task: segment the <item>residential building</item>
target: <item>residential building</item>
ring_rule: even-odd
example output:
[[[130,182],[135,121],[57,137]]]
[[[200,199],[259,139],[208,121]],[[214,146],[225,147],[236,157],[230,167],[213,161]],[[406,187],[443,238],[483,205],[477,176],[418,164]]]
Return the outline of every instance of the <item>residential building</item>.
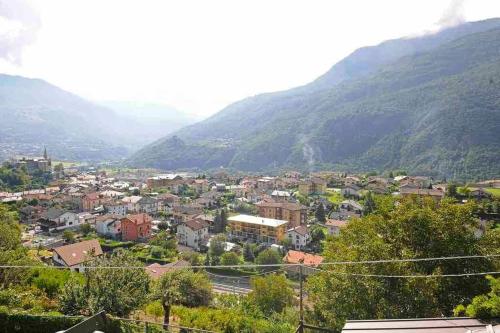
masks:
[[[261,243],[274,244],[284,239],[288,225],[288,221],[262,217],[240,214],[242,215],[233,216],[228,218],[228,226],[230,227],[230,231],[229,235],[231,238],[238,239],[242,241],[247,241]]]
[[[300,251],[293,250],[289,250],[283,259],[283,263],[294,264],[303,264],[302,269],[302,274],[308,276],[306,275],[311,275],[316,272],[314,268],[318,267],[322,263],[324,259],[322,256],[307,253]],[[295,274],[300,274],[300,266],[288,266],[284,269],[290,273]]]
[[[121,231],[121,222],[122,216],[114,215],[104,215],[97,218],[96,225],[96,232],[100,235],[108,238],[117,239],[121,239],[122,232]]]
[[[275,190],[271,193],[271,197],[274,201],[279,202],[288,202],[290,199],[290,192],[287,191]]]
[[[179,244],[187,246],[192,248],[199,251],[204,240],[208,238],[208,231],[209,225],[201,219],[190,219],[177,226],[177,236]]]
[[[184,260],[178,260],[178,261],[162,265],[158,264],[159,263],[154,263],[150,265],[145,268],[146,273],[154,280],[158,280],[160,277],[166,273],[181,269],[188,268],[191,266],[190,263]]]
[[[199,194],[206,192],[209,190],[209,183],[207,179],[195,179],[192,183],[191,185],[196,191]]]
[[[425,197],[429,197],[435,200],[436,201],[440,201],[445,195],[444,191],[433,189],[429,189],[425,188],[425,189],[418,188],[400,187],[400,193],[403,197],[414,196]]]
[[[122,240],[127,241],[131,241],[144,240],[149,238],[151,234],[152,224],[152,218],[148,214],[144,213],[140,213],[138,214],[128,215],[121,219]]]
[[[299,193],[306,196],[312,194],[321,194],[326,192],[327,184],[326,180],[323,179],[318,177],[313,177],[313,178],[306,180],[300,182],[298,187]]]
[[[103,205],[103,204],[109,200],[110,199],[96,192],[92,192],[84,195],[81,199],[81,209],[84,211],[92,211],[96,208]]]
[[[122,201],[113,201],[115,202],[110,202],[105,204],[105,209],[108,214],[118,215],[122,215],[123,216],[127,214],[128,210],[127,211],[128,205]]]
[[[360,192],[359,192],[361,188],[358,186],[354,184],[350,184],[352,185],[347,185],[343,188],[341,189],[341,193],[343,197],[350,198],[348,197],[360,198],[361,196]]]
[[[54,248],[53,251],[53,262],[57,265],[69,267],[73,271],[81,272],[84,268],[84,264],[89,261],[96,257],[101,256],[103,253],[100,245],[98,240],[94,239],[89,240]]]
[[[311,241],[311,237],[308,226],[301,225],[287,230],[287,237],[290,241],[291,242],[291,246],[296,250],[301,250],[305,248],[310,242]]]
[[[295,227],[306,223],[307,215],[307,208],[299,203],[283,202],[261,202],[256,205],[259,211],[259,216],[272,219],[285,220],[289,222],[291,227]]]
[[[347,225],[348,222],[344,220],[342,220],[328,219],[325,224],[328,230],[329,235],[339,235],[340,231],[340,229]]]
[[[165,188],[170,190],[174,192],[177,192],[180,185],[184,183],[184,178],[177,174],[165,174],[152,177],[146,179],[147,187],[151,189],[156,188]]]

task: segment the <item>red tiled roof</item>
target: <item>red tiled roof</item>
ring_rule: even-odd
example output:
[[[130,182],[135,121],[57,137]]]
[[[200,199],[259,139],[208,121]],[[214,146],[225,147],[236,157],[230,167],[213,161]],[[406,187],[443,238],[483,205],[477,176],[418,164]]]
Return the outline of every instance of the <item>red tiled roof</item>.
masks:
[[[158,279],[164,274],[172,271],[190,266],[189,262],[182,260],[180,260],[175,262],[163,265],[161,265],[157,263],[152,264],[146,267],[146,273],[148,273],[152,279]]]
[[[126,219],[137,225],[152,223],[152,219],[148,214],[142,213],[139,214],[136,214],[128,215],[123,219]]]
[[[77,243],[54,248],[54,250],[65,263],[69,267],[83,263],[89,260],[89,256],[99,256],[103,254],[101,247],[97,239],[93,239]]]
[[[295,264],[302,263],[305,265],[313,266],[317,266],[323,261],[323,257],[318,255],[310,254],[304,252],[292,250],[289,250],[287,254],[284,259],[285,262]]]

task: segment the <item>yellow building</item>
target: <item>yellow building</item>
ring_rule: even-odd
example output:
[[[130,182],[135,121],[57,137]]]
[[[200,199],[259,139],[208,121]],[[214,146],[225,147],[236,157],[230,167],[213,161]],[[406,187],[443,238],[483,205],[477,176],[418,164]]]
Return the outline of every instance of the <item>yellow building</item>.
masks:
[[[242,215],[233,216],[228,218],[228,225],[231,229],[229,234],[231,238],[250,242],[274,244],[280,241],[285,237],[288,221],[241,214]]]

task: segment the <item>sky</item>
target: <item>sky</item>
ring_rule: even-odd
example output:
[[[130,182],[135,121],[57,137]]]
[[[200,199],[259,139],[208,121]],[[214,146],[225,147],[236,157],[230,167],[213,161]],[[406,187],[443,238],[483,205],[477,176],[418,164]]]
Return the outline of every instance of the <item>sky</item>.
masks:
[[[205,117],[240,99],[261,93],[286,89],[308,83],[327,71],[330,67],[359,47],[377,44],[388,39],[429,33],[442,27],[455,24],[463,20],[473,21],[500,16],[500,0],[213,0],[0,0],[0,72],[44,79],[62,88],[94,101],[117,100],[164,103],[183,111]]]

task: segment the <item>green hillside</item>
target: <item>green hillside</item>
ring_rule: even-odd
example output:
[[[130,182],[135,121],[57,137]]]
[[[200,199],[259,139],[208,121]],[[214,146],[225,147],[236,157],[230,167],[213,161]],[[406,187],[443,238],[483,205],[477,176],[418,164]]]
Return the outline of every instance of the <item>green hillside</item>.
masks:
[[[357,171],[402,168],[414,173],[461,178],[497,177],[500,173],[500,27],[498,19],[464,25],[454,30],[446,30],[431,37],[421,38],[399,58],[390,52],[383,53],[388,60],[361,64],[357,70],[355,65],[357,52],[332,68],[333,74],[337,65],[343,66],[346,61],[351,64],[350,76],[330,81],[330,88],[325,82],[326,75],[309,85],[283,92],[259,95],[233,104],[207,120],[185,128],[139,151],[129,161],[130,165],[159,167],[164,169],[229,167],[242,170],[256,171],[290,167],[306,170],[333,168]],[[391,41],[391,49],[397,49],[397,44],[408,45],[408,39]],[[386,48],[388,43],[373,47],[372,54],[379,47]]]

